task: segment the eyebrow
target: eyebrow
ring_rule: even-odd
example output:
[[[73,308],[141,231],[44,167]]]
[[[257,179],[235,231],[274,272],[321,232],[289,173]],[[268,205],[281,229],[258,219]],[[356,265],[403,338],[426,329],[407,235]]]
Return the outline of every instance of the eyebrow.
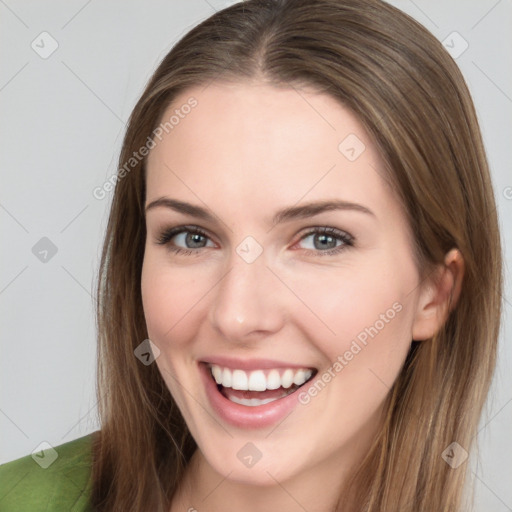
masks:
[[[345,210],[350,210],[370,215],[375,217],[375,214],[368,208],[360,204],[341,200],[325,200],[327,201],[312,202],[304,204],[300,206],[291,206],[278,211],[272,218],[272,224],[276,225],[281,223],[303,218],[311,217],[328,211]],[[169,208],[177,212],[190,215],[205,221],[214,222],[218,219],[206,209],[202,207],[185,202],[166,197],[162,197],[153,201],[146,206],[145,211],[147,212],[152,209],[159,207]]]

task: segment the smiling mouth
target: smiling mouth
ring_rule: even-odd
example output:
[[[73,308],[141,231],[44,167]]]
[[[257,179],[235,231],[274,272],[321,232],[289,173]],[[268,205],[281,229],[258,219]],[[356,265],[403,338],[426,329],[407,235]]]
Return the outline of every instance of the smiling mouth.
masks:
[[[232,402],[249,407],[255,407],[267,404],[285,397],[295,392],[313,378],[318,371],[313,368],[290,369],[292,368],[254,370],[249,372],[241,369],[233,369],[212,364],[208,364],[209,374],[215,382],[218,390],[224,397]]]

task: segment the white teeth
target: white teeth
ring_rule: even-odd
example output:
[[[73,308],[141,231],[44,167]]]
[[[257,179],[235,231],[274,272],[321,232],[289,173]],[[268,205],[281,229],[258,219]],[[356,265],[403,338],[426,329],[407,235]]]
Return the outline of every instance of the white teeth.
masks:
[[[283,387],[285,388],[289,388],[293,383],[294,378],[294,374],[292,370],[291,369],[287,369],[281,378],[281,382]]]
[[[305,382],[308,379],[305,379],[305,374],[307,373],[303,370],[298,370],[300,371],[296,372],[293,378],[293,383],[297,385],[299,385]]]
[[[281,381],[280,376],[278,371],[274,369],[275,370],[271,370],[266,380],[266,385],[267,389],[272,390],[277,389],[282,386],[281,385]]]
[[[231,387],[232,383],[232,375],[230,370],[226,368],[225,368],[222,373],[222,382],[219,384],[221,384],[225,387]]]
[[[228,368],[223,368],[217,365],[211,365],[211,372],[217,384],[237,390],[246,390],[257,391],[274,390],[282,387],[286,389],[290,388],[294,384],[299,386],[306,382],[312,375],[312,370],[308,369],[286,369],[282,374],[276,369],[269,370],[267,376],[263,370],[257,370],[250,372],[238,369],[232,370]]]
[[[242,405],[252,407],[263,405],[269,403],[278,399],[279,398],[274,398],[264,399],[262,400],[254,398],[250,399],[240,399],[232,395],[229,399],[233,402]]]
[[[254,391],[264,391],[266,388],[266,379],[263,371],[252,371],[249,377],[248,385],[248,389]]]
[[[232,382],[231,387],[236,390],[248,390],[248,377],[245,371],[241,370],[234,370],[232,373]]]
[[[211,370],[212,372],[212,374],[217,384],[221,384],[223,379],[222,376],[222,372],[221,368],[217,366],[213,366]]]

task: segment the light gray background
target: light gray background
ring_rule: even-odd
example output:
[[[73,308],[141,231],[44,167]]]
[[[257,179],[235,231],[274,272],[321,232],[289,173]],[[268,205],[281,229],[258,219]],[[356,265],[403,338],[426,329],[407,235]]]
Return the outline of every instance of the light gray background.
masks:
[[[95,328],[92,296],[110,198],[96,200],[91,192],[114,173],[126,121],[152,71],[175,42],[194,25],[232,2],[208,0],[180,1],[28,1],[0,0],[0,170],[1,174],[0,205],[2,256],[0,268],[1,352],[0,463],[31,453],[44,440],[55,446],[97,430],[95,388]],[[466,41],[469,47],[456,59],[469,84],[478,112],[492,170],[500,216],[507,263],[511,259],[512,182],[510,146],[512,141],[512,73],[511,56],[512,0],[414,0],[392,0],[393,4],[410,14],[459,52]],[[506,301],[498,370],[479,435],[481,455],[470,459],[476,487],[476,510],[483,512],[512,511],[512,441],[510,436],[512,423],[511,349],[508,340],[510,303]],[[42,237],[50,238],[58,252],[43,263],[31,251]],[[59,45],[54,53],[44,60],[31,46],[41,53],[51,50],[52,40],[41,32],[48,32]]]

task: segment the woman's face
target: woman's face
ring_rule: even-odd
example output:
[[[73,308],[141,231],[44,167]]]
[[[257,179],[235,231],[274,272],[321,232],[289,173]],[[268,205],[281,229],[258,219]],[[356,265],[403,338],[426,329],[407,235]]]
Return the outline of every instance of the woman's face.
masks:
[[[278,89],[268,85],[215,83],[183,92],[164,115],[163,122],[175,117],[158,135],[147,164],[147,234],[141,286],[149,337],[161,352],[155,361],[198,444],[203,465],[238,482],[276,484],[313,470],[315,477],[339,480],[339,476],[364,454],[378,429],[384,403],[406,357],[413,334],[420,280],[413,256],[412,238],[405,215],[385,178],[379,154],[357,119],[331,96],[289,88]]]

